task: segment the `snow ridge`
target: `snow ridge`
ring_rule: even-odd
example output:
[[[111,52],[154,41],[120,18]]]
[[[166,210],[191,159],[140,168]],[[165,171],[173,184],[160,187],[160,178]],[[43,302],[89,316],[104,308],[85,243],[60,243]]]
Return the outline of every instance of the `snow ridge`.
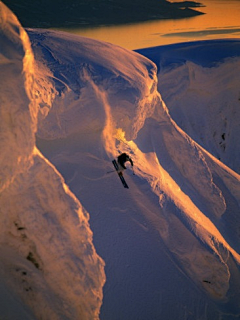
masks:
[[[35,51],[37,57],[42,63],[42,51],[51,44],[51,55],[59,65],[52,70],[52,61],[45,60],[45,64],[50,70],[61,73],[61,89],[59,95],[53,103],[53,108],[39,126],[38,145],[41,150],[60,171],[67,180],[72,190],[86,205],[93,216],[105,213],[107,219],[117,211],[126,212],[131,216],[135,212],[140,212],[137,218],[146,220],[143,228],[152,229],[157,233],[170,254],[171,259],[192,281],[200,290],[219,303],[218,315],[232,304],[237,308],[238,302],[230,298],[239,282],[235,270],[239,266],[240,258],[238,251],[239,238],[233,241],[224,226],[223,221],[228,219],[228,226],[232,230],[229,222],[232,215],[227,208],[240,199],[234,190],[230,191],[226,184],[222,181],[221,164],[213,158],[174,122],[157,89],[156,67],[143,57],[114,46],[79,37],[72,36],[67,40],[65,33],[48,32],[46,37],[41,41]],[[135,164],[135,178],[127,177],[130,188],[130,195],[123,194],[116,184],[116,196],[112,186],[116,177],[104,174],[104,168],[117,153],[125,151],[131,155]],[[82,61],[87,61],[87,69],[79,68],[75,61],[76,71],[69,76],[69,61],[76,57]],[[71,55],[65,55],[64,49],[59,55],[59,44],[71,40]],[[72,90],[69,86],[80,73],[80,90],[76,92],[76,87]],[[33,47],[39,35],[35,30],[29,30],[29,34]],[[91,56],[93,43],[98,46],[98,64],[95,56]],[[98,246],[103,253],[107,245],[99,239]],[[99,196],[94,201],[89,194],[88,187]],[[231,176],[231,169],[226,169],[232,186],[235,177]],[[102,306],[109,310],[111,304],[116,305],[114,299]],[[107,278],[111,282],[113,274],[107,268]],[[117,264],[113,270],[122,269]],[[118,51],[121,60],[115,58]],[[52,82],[59,81],[53,75]],[[95,225],[95,234],[100,231]],[[107,193],[111,191],[112,201]],[[131,316],[124,313],[124,319]],[[235,222],[240,219],[234,215]],[[111,286],[107,288],[116,293]],[[105,252],[105,259],[110,259]],[[168,315],[162,311],[161,315]],[[109,69],[106,72],[106,63]]]
[[[168,103],[174,103],[176,97],[183,96],[182,103],[187,101],[193,89],[198,90],[195,80],[217,70],[222,77],[226,61],[219,69],[203,70],[191,62],[180,61],[181,66],[172,64],[163,71],[163,63],[158,76],[156,65],[143,56],[112,45],[60,32],[27,29],[35,59],[26,35],[17,21],[4,5],[0,4],[3,16],[8,16],[1,29],[2,58],[1,69],[7,73],[6,81],[1,82],[1,145],[6,151],[1,157],[1,194],[0,203],[2,232],[0,238],[0,249],[3,259],[0,264],[0,271],[5,280],[0,286],[22,301],[23,309],[30,319],[99,319],[109,320],[120,319],[223,319],[232,320],[240,314],[239,298],[239,208],[240,204],[239,175],[206,150],[179,122],[184,124],[187,113],[174,117]],[[110,161],[120,152],[129,152],[134,162],[134,176],[129,169],[124,173],[129,186],[129,190],[123,189]],[[161,87],[161,75],[168,82],[168,76],[183,75],[183,81],[172,89]],[[11,24],[5,28],[7,20]]]
[[[147,143],[147,149],[138,150],[137,145],[141,145],[141,132],[134,145],[129,145],[128,152],[134,154],[138,174],[148,180],[155,193],[159,196],[159,202],[165,217],[167,213],[167,225],[158,229],[168,248],[174,255],[182,267],[190,276],[195,281],[203,284],[204,288],[215,298],[224,298],[229,288],[230,272],[226,261],[230,259],[229,254],[233,256],[236,262],[240,264],[240,256],[227,242],[213,223],[223,215],[226,210],[226,204],[224,196],[218,186],[214,183],[212,174],[205,158],[204,151],[171,120],[169,114],[165,112],[166,108],[160,96],[157,111],[153,117],[147,120],[144,129],[144,137],[148,133],[152,139]],[[151,153],[149,158],[144,157],[142,153]],[[129,143],[125,140],[125,146]],[[194,197],[198,194],[198,200]],[[168,172],[163,168],[168,168]]]
[[[50,85],[45,93],[41,94],[43,86],[49,85],[39,72],[35,71],[35,63],[28,36],[13,14],[0,1],[0,13],[1,17],[0,32],[1,50],[0,54],[1,62],[1,74],[6,75],[0,79],[1,94],[0,99],[1,125],[0,140],[2,152],[0,158],[1,193],[0,204],[1,218],[0,222],[2,231],[0,240],[1,262],[0,266],[1,278],[5,279],[4,284],[12,294],[20,299],[26,310],[30,308],[31,312],[27,312],[30,320],[32,312],[37,319],[79,319],[97,319],[102,301],[102,288],[105,281],[104,266],[103,260],[97,255],[92,242],[92,233],[88,223],[89,215],[65,184],[63,179],[52,164],[44,158],[35,145],[35,133],[37,126],[37,120],[38,108],[43,106],[48,109],[47,91],[54,95],[54,91]],[[7,304],[0,314],[11,317],[11,306]],[[20,312],[19,319],[24,316]]]
[[[240,43],[238,39],[232,39],[224,41],[219,40],[188,43],[180,45],[179,44],[157,48],[143,49],[140,52],[150,58],[158,65],[159,73],[158,89],[167,105],[171,116],[184,131],[191,136],[191,138],[202,146],[217,158],[239,174],[240,173],[239,154],[239,145],[236,140],[239,135],[239,126],[240,116],[239,99],[240,95],[238,83]],[[194,52],[201,52],[198,56]],[[158,55],[153,53],[158,51]]]

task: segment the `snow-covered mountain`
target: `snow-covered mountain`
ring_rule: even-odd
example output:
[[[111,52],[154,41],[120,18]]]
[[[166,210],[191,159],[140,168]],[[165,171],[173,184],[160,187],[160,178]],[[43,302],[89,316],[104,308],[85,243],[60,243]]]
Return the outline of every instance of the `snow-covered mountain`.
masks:
[[[97,319],[102,300],[102,287],[105,281],[104,262],[96,253],[92,241],[92,234],[88,221],[89,215],[69,189],[62,177],[56,169],[40,152],[35,145],[35,134],[37,127],[37,118],[38,110],[42,104],[48,105],[49,93],[55,89],[39,75],[36,69],[34,58],[28,36],[13,14],[0,2],[0,14],[1,18],[0,31],[0,68],[1,72],[0,85],[1,130],[0,135],[1,152],[0,159],[0,178],[1,195],[0,200],[1,222],[1,237],[0,244],[1,260],[0,264],[1,280],[1,296],[2,300],[1,319]],[[26,305],[33,315],[27,314]],[[21,300],[22,307],[18,306]]]
[[[232,57],[233,42],[218,42],[217,56],[209,57],[216,47],[216,42],[198,42],[194,44],[162,47],[142,50],[140,54],[109,44],[60,32],[32,29],[25,32],[11,12],[0,1],[1,61],[0,97],[1,117],[1,195],[1,272],[0,295],[5,303],[1,305],[1,313],[7,319],[100,319],[104,320],[205,319],[235,319],[240,315],[239,294],[240,287],[239,272],[239,235],[240,206],[239,145],[236,135],[239,131],[239,93],[237,73],[239,69],[239,53]],[[121,152],[127,152],[134,161],[134,175],[129,167],[124,174],[130,189],[124,189],[110,162]],[[205,51],[204,59],[198,59],[200,50]],[[239,49],[240,43],[234,40],[234,47]],[[220,145],[220,137],[224,140],[225,148]]]
[[[239,81],[240,65],[239,61],[240,51],[240,42],[236,39],[218,40],[196,42],[151,48],[139,50],[139,52],[154,61],[158,67],[159,73],[158,89],[166,103],[172,117],[182,129],[207,150],[217,158],[239,174],[240,172],[240,150],[238,140],[240,133],[240,127],[239,123],[240,115],[240,94]]]

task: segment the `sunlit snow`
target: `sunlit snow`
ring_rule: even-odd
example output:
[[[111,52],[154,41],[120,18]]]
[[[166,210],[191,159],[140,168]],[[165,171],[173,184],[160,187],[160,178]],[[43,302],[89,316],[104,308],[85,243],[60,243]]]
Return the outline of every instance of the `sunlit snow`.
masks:
[[[0,305],[2,315],[11,319],[100,319],[104,320],[205,319],[236,319],[240,314],[239,296],[240,230],[239,144],[238,140],[240,119],[238,78],[239,56],[239,41],[200,42],[139,50],[140,54],[106,43],[64,33],[37,29],[23,30],[12,13],[0,1],[0,14],[2,18],[0,26],[0,67],[1,73],[0,88],[1,127],[0,131],[1,157],[1,187],[0,208],[1,212],[0,263],[0,297],[4,297],[4,304]],[[127,152],[134,161],[134,174],[130,167],[123,173],[130,189],[124,189],[118,176],[113,170],[112,161],[121,152]],[[213,51],[217,44],[218,54],[210,56],[205,50]],[[205,52],[204,57],[198,54],[199,48]]]

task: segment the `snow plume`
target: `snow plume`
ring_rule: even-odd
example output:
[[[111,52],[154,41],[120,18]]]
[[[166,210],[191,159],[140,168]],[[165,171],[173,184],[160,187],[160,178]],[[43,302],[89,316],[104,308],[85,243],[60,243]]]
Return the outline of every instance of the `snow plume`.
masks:
[[[153,234],[164,246],[159,253],[155,242],[151,243],[157,259],[167,250],[170,257],[166,265],[170,268],[174,262],[177,266],[176,274],[181,270],[191,281],[199,291],[204,292],[204,300],[208,296],[211,301],[218,301],[221,310],[222,304],[238,306],[238,302],[230,298],[239,283],[238,274],[240,259],[238,250],[239,244],[236,227],[231,224],[231,216],[238,226],[239,195],[236,190],[239,177],[233,175],[227,167],[224,175],[223,164],[213,158],[179,127],[176,121],[171,118],[171,114],[157,89],[157,79],[156,66],[145,57],[112,45],[60,32],[41,30],[28,30],[36,59],[45,70],[57,93],[53,101],[53,106],[39,122],[37,140],[39,148],[64,176],[71,189],[86,207],[93,217],[92,222],[95,226],[96,244],[107,260],[107,287],[104,308],[107,319],[111,319],[110,310],[118,305],[116,318],[120,318],[117,312],[121,312],[123,319],[131,319],[131,313],[121,311],[124,307],[120,303],[118,288],[123,291],[125,284],[114,278],[116,274],[125,274],[128,261],[118,262],[123,257],[111,258],[126,249],[121,247],[122,237],[134,222],[142,227],[143,238],[148,240],[153,236],[144,234],[145,230],[153,230]],[[134,160],[135,178],[126,173],[126,178],[130,187],[127,195],[114,174],[106,174],[107,169],[112,172],[111,160],[121,152],[128,152]],[[126,213],[126,222],[120,233],[119,241],[115,240],[117,228],[121,228],[122,212]],[[106,237],[113,232],[115,249],[109,248],[109,242],[114,241]],[[156,318],[167,318],[167,312],[156,311]],[[143,276],[141,282],[145,288],[149,285]],[[237,235],[233,236],[226,232],[226,226]],[[162,275],[156,271],[155,275],[159,282]],[[139,313],[135,310],[135,318],[140,318]],[[98,224],[99,220],[103,221],[100,228]],[[133,232],[132,237],[140,237]],[[116,218],[111,224],[107,221]],[[131,252],[133,258],[137,252]],[[139,282],[132,287],[140,286]],[[118,286],[113,284],[118,281]],[[67,49],[71,46],[71,52]]]
[[[50,107],[52,98],[56,93],[48,80],[35,63],[28,36],[15,17],[1,1],[0,4],[0,71],[1,75],[0,82],[1,93],[0,98],[0,146],[1,150],[0,161],[0,181],[1,185],[0,210],[0,223],[1,227],[0,246],[1,257],[0,270],[2,280],[1,285],[25,305],[25,313],[18,315],[19,319],[35,317],[37,319],[98,319],[99,312],[102,301],[102,288],[105,281],[104,266],[103,260],[97,255],[92,242],[92,233],[88,223],[89,215],[69,189],[55,167],[44,158],[35,146],[35,133],[37,126],[37,118],[39,109],[42,116],[47,113]],[[14,305],[5,304],[4,310],[1,310],[1,315],[11,317],[11,308],[14,309]]]
[[[105,104],[111,105],[111,112],[115,127],[124,129],[128,140],[133,138],[143,124],[147,115],[151,114],[154,109],[154,104],[149,103],[149,108],[145,107],[146,98],[150,101],[152,93],[155,92],[157,82],[155,65],[147,59],[137,54],[113,45],[65,33],[42,30],[38,33],[33,30],[28,30],[34,52],[40,62],[47,68],[49,77],[56,89],[58,94],[54,100],[52,108],[44,120],[39,123],[38,136],[54,139],[60,137],[66,137],[76,132],[95,132],[103,129],[107,115],[106,116]],[[68,48],[69,41],[71,42],[71,55]],[[130,125],[135,122],[135,126]]]
[[[239,231],[240,177],[198,144],[190,133],[179,127],[179,119],[188,129],[188,122],[181,113],[174,117],[168,103],[173,102],[190,85],[189,93],[198,89],[194,79],[207,79],[192,62],[181,61],[182,68],[174,71],[174,63],[163,73],[165,88],[161,81],[157,90],[157,69],[153,62],[143,56],[109,44],[64,33],[44,30],[27,30],[34,54],[33,58],[26,35],[18,37],[21,26],[2,4],[3,17],[8,12],[13,27],[2,28],[3,40],[1,69],[6,73],[6,81],[1,82],[1,117],[4,121],[1,130],[1,146],[5,153],[1,154],[2,188],[0,201],[1,219],[0,251],[3,258],[0,263],[1,279],[0,288],[6,288],[24,307],[28,306],[28,319],[33,313],[36,319],[98,319],[101,305],[100,318],[105,320],[160,319],[223,319],[231,320],[240,314],[239,299],[239,250],[240,242]],[[134,174],[130,169],[123,172],[130,189],[124,189],[110,161],[121,152],[127,152],[134,161]],[[168,72],[172,75],[183,75],[183,81],[175,81],[175,86],[168,85]],[[105,285],[104,261],[95,252],[92,237],[98,253],[104,258],[107,281]],[[178,99],[179,109],[184,110],[186,99]],[[227,85],[229,76],[218,81]],[[184,54],[184,45],[180,45],[178,53]],[[34,138],[37,123],[37,148]],[[211,96],[203,90],[202,97]],[[88,224],[89,217],[91,223],[92,233]],[[220,72],[219,78],[228,73]],[[235,81],[229,87],[236,87]]]

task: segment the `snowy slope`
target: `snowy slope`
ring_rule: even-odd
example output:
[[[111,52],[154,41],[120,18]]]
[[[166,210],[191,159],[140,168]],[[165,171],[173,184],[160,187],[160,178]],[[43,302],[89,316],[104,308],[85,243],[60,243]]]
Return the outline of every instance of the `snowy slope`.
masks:
[[[161,80],[155,64],[143,56],[109,44],[58,32],[32,29],[27,30],[35,57],[34,69],[26,68],[25,73],[15,72],[20,78],[15,88],[19,98],[14,100],[18,113],[13,110],[10,119],[27,108],[23,125],[10,121],[3,107],[5,142],[14,150],[12,162],[6,163],[10,151],[1,162],[6,165],[5,180],[1,197],[1,222],[4,232],[1,238],[1,245],[4,258],[1,263],[1,270],[8,281],[7,291],[13,293],[29,307],[37,319],[93,319],[98,317],[99,306],[102,302],[100,318],[105,320],[202,319],[235,319],[240,315],[239,294],[239,248],[240,176],[199,145],[199,141],[178,126],[177,116],[172,120],[172,112],[161,98]],[[130,189],[124,189],[118,177],[113,170],[111,160],[118,155],[120,150],[128,152],[134,161],[135,175],[129,169],[124,174]],[[8,86],[2,87],[8,109],[12,111],[10,84],[17,80],[12,69],[2,63],[8,72]],[[24,145],[15,149],[21,139],[20,131],[30,137],[30,147],[24,151]],[[105,263],[106,282],[101,293],[104,282],[103,263],[93,247],[91,229],[95,248]],[[33,69],[33,78],[27,77],[33,87],[29,90],[24,77]],[[154,56],[159,57],[162,48],[156,48]],[[174,76],[174,68],[169,67],[169,75]],[[36,129],[37,148],[33,137]],[[88,224],[88,212],[90,216],[91,231]],[[164,75],[166,80],[168,75],[166,67]],[[165,86],[165,95],[170,89]],[[221,65],[227,69],[227,62]],[[187,111],[183,103],[182,110]],[[21,83],[23,94],[19,89]],[[182,123],[184,118],[179,116]]]
[[[178,125],[196,141],[217,158],[239,174],[240,172],[240,145],[237,140],[240,134],[240,94],[239,83],[240,61],[240,40],[229,39],[231,40],[220,40],[186,43],[139,50],[140,53],[146,56],[156,63],[158,67],[158,79],[159,77],[158,89],[167,105],[171,115]]]
[[[1,151],[0,162],[1,190],[0,205],[1,217],[0,221],[1,229],[0,245],[1,259],[0,265],[1,281],[1,294],[4,298],[1,308],[1,318],[8,319],[41,319],[75,319],[79,318],[88,319],[98,318],[99,311],[102,300],[102,287],[105,281],[104,266],[102,259],[98,256],[92,243],[92,232],[89,227],[88,221],[89,215],[69,189],[56,169],[41,154],[35,145],[35,133],[37,126],[37,114],[39,106],[48,102],[44,93],[40,95],[44,81],[35,70],[34,60],[28,36],[12,13],[0,2],[0,43],[1,74],[0,83],[1,92],[0,99],[1,116],[0,135]],[[50,85],[47,90],[52,90]]]
[[[229,169],[199,146],[171,120],[167,108],[157,90],[157,80],[155,66],[143,57],[112,45],[61,33],[37,30],[28,30],[37,61],[49,69],[48,74],[58,93],[46,118],[41,121],[37,135],[39,148],[63,175],[71,189],[90,213],[95,245],[106,263],[105,271],[107,279],[101,312],[101,319],[209,319],[217,319],[223,315],[224,319],[232,319],[240,312],[237,296],[239,286],[238,269],[240,258],[238,253],[239,241],[239,175]],[[135,176],[125,173],[130,189],[126,191],[115,174],[107,172],[112,170],[111,160],[118,155],[118,151],[125,151],[131,154],[135,164]],[[71,44],[71,52],[67,49]]]

